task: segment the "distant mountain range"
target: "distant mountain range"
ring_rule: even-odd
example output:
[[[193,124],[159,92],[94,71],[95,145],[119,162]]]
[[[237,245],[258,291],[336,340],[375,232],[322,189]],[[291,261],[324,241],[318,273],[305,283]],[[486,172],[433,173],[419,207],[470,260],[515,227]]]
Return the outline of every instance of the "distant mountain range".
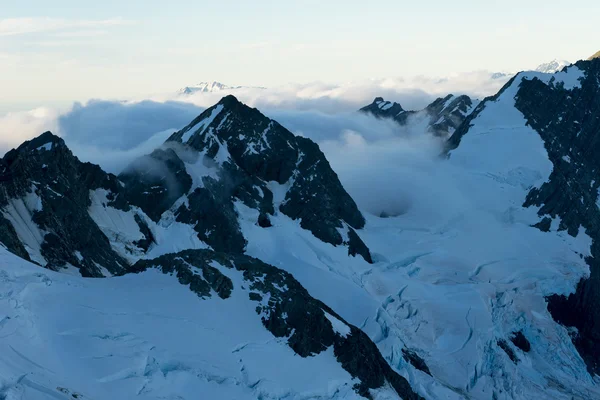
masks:
[[[200,83],[182,88],[178,92],[178,94],[183,95],[191,95],[197,93],[209,93],[229,91],[233,91],[246,88],[251,89],[265,89],[264,87],[244,86],[232,86],[226,85],[220,82],[214,81],[210,82],[200,82]]]
[[[473,100],[467,95],[455,96],[451,94],[445,97],[441,97],[437,99],[422,110],[405,110],[399,103],[387,101],[378,96],[371,104],[358,110],[382,119],[392,119],[402,126],[406,126],[410,124],[424,124],[427,131],[437,136],[446,138],[453,134],[456,129],[462,124],[467,117],[480,102],[477,100]]]
[[[544,63],[538,66],[538,67],[534,70],[538,72],[549,73],[553,73],[561,71],[563,68],[572,64],[571,62],[565,60],[561,60],[555,59],[547,63]]]

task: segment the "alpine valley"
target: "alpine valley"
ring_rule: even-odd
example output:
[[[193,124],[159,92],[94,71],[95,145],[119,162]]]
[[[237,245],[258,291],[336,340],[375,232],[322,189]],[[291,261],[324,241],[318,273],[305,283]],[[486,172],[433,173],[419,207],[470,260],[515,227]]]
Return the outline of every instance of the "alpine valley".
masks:
[[[497,94],[481,101],[462,95],[441,97],[421,111],[407,111],[399,104],[379,97],[358,112],[391,121],[400,131],[408,126],[441,144],[433,172],[444,185],[428,187],[429,199],[406,202],[404,209],[371,213],[359,207],[319,146],[227,94],[152,152],[135,160],[117,176],[78,159],[62,138],[48,131],[5,154],[0,168],[0,400],[77,399],[405,399],[600,399],[600,118],[600,58],[591,58],[550,73],[537,71],[517,73]],[[227,88],[203,85],[181,91],[185,94]]]

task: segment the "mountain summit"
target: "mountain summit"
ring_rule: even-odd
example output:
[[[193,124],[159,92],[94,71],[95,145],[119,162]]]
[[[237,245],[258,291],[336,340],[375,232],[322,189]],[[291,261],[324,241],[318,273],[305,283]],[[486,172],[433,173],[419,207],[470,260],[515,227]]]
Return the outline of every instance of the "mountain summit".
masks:
[[[600,58],[600,51],[598,51],[598,52],[588,58],[588,60],[592,60],[598,58]]]
[[[335,258],[348,267],[372,263],[370,251],[356,232],[365,226],[365,220],[316,143],[293,133],[229,95],[210,108],[149,155],[136,160],[118,177],[104,172],[100,167],[77,160],[61,138],[47,132],[7,153],[0,161],[0,290],[1,328],[11,332],[2,340],[3,351],[28,344],[28,357],[0,356],[0,372],[8,381],[1,393],[22,398],[108,398],[110,392],[123,399],[142,393],[148,399],[171,397],[189,398],[190,393],[213,393],[210,398],[223,398],[223,392],[236,399],[279,398],[283,392],[292,398],[327,397],[334,399],[372,398],[378,392],[385,398],[422,399],[385,359],[369,336],[310,294],[290,272],[252,257],[248,254],[280,254],[277,264],[286,268],[302,264],[309,251],[329,262]],[[58,367],[54,358],[55,347],[61,349],[60,359],[69,358],[68,366]],[[112,278],[78,283],[71,275]],[[284,256],[291,246],[297,248],[296,259]],[[20,305],[31,300],[35,315]],[[320,273],[304,261],[309,276]],[[67,347],[51,342],[66,337]],[[80,330],[65,327],[85,321]],[[33,320],[43,313],[45,320],[33,325]],[[54,308],[53,299],[61,299],[61,307]],[[78,343],[79,350],[68,348],[68,343]],[[29,378],[11,380],[15,374]],[[126,320],[105,319],[109,315]],[[36,345],[48,346],[44,352]]]
[[[535,70],[535,71],[545,73],[555,73],[561,71],[563,68],[572,64],[571,62],[565,60],[561,60],[555,59],[547,63],[544,63],[538,66]]]
[[[399,103],[386,101],[381,97],[377,97],[371,104],[360,109],[359,111],[365,113],[370,114],[378,118],[387,119],[392,119],[402,126],[407,126],[413,124],[418,125],[425,124],[429,132],[437,136],[447,138],[456,130],[475,107],[478,102],[465,95],[455,96],[451,94],[443,98],[440,97],[430,104],[423,110],[411,111],[404,110]]]
[[[220,92],[233,91],[246,88],[259,89],[266,89],[263,87],[239,86],[231,86],[215,81],[210,82],[200,82],[200,83],[182,88],[178,92],[178,94],[183,95],[191,95],[197,93],[216,93]]]

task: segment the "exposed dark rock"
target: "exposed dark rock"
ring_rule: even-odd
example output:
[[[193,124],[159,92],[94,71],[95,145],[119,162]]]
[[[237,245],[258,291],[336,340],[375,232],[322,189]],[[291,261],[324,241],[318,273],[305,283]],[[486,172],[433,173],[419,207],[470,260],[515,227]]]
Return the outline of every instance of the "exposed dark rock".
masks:
[[[430,131],[438,136],[446,137],[453,133],[464,121],[470,112],[473,106],[473,102],[470,97],[465,95],[457,96],[449,95],[444,98],[439,98],[427,107],[425,110],[431,117],[430,121]]]
[[[544,216],[541,221],[534,225],[532,225],[540,230],[540,231],[545,232],[549,232],[551,228],[552,220],[551,218],[545,217]]]
[[[119,179],[125,184],[124,192],[131,204],[140,207],[153,221],[159,221],[162,214],[170,208],[177,200],[191,189],[192,179],[186,171],[185,165],[174,150],[168,148],[155,150],[149,155],[139,158],[126,168],[124,172],[119,175]]]
[[[151,268],[159,268],[164,274],[175,273],[179,281],[183,285],[189,285],[190,289],[203,299],[211,296],[211,289],[215,291],[221,299],[229,298],[233,290],[233,284],[231,280],[210,264],[216,258],[211,251],[185,251],[180,253],[165,255],[152,260],[140,260],[132,266],[128,268],[127,272],[139,273]]]
[[[597,156],[600,150],[600,58],[589,61],[581,61],[565,69],[579,68],[585,75],[579,86],[569,91],[553,77],[547,84],[536,78],[524,79],[518,76],[510,80],[498,94],[483,101],[457,130],[448,142],[448,150],[456,148],[465,134],[469,131],[473,119],[477,118],[488,102],[497,100],[502,93],[520,78],[519,88],[515,97],[516,107],[524,116],[527,122],[542,138],[549,158],[553,165],[553,170],[548,181],[539,188],[532,189],[524,203],[525,207],[533,206],[540,207],[538,214],[542,220],[534,226],[543,231],[550,231],[552,218],[560,217],[559,230],[566,230],[571,236],[577,236],[581,226],[592,239],[591,256],[585,259],[590,268],[590,277],[579,282],[576,293],[567,297],[555,295],[548,297],[548,308],[555,320],[564,325],[577,328],[578,332],[573,341],[592,374],[600,372],[600,263],[600,211],[596,203],[600,186],[600,160]]]
[[[11,201],[16,201],[29,195],[39,198],[38,208],[31,210],[31,218],[41,231],[46,232],[41,245],[41,254],[46,260],[45,267],[57,270],[70,264],[79,268],[83,276],[103,276],[100,266],[112,273],[117,273],[128,264],[111,247],[108,239],[89,216],[88,209],[90,205],[90,191],[102,188],[114,192],[118,192],[120,185],[114,175],[106,174],[97,166],[79,161],[67,147],[62,139],[46,131],[46,133],[8,152],[0,162],[0,210],[9,207]],[[24,245],[19,246],[15,241],[16,236],[13,231],[0,221],[1,241],[15,254],[23,256]],[[82,258],[76,256],[78,251]]]
[[[237,253],[243,253],[246,245],[246,241],[239,226],[237,213],[234,208],[228,188],[224,186],[223,181],[218,181],[211,179],[206,179],[206,188],[198,188],[188,196],[188,206],[184,204],[176,211],[177,221],[188,224],[192,224],[200,239],[211,246],[214,250]]]
[[[403,108],[399,103],[386,101],[381,97],[376,97],[372,103],[360,109],[359,111],[371,114],[379,118],[390,119],[396,119],[394,120],[405,122],[401,115],[407,112]]]
[[[156,243],[154,236],[151,231],[147,223],[137,214],[135,214],[134,218],[141,232],[144,236],[144,238],[134,242],[135,245],[147,252],[150,246],[154,243]]]
[[[267,214],[265,213],[260,213],[257,222],[260,227],[267,228],[272,226],[272,224]]]
[[[513,344],[524,352],[528,353],[531,349],[531,345],[527,338],[524,335],[522,331],[516,331],[518,332],[513,332],[510,338]]]
[[[265,215],[274,213],[273,194],[265,182],[274,182],[280,185],[287,185],[285,197],[279,206],[279,211],[293,219],[299,219],[302,227],[310,231],[322,241],[336,245],[343,245],[343,238],[339,231],[346,224],[356,229],[363,228],[365,221],[354,201],[344,189],[319,147],[311,140],[294,135],[275,121],[269,119],[255,109],[242,104],[232,96],[227,96],[216,105],[206,110],[188,126],[172,135],[166,143],[182,143],[214,160],[220,166],[218,183],[205,177],[203,181],[207,191],[202,195],[211,197],[215,206],[223,207],[231,218],[227,224],[214,226],[215,230],[225,230],[216,236],[229,237],[239,229],[233,218],[234,209],[233,203],[237,200]],[[186,214],[182,208],[179,213],[185,221],[193,221],[200,216]],[[229,246],[239,252],[243,250],[242,242],[236,233],[235,246]],[[356,253],[364,256],[369,252],[362,249]],[[224,250],[223,243],[219,242],[217,249]],[[197,229],[200,237],[203,233],[202,229]]]
[[[403,348],[402,351],[404,358],[414,367],[419,370],[431,376],[432,375],[428,367],[423,358],[419,356],[416,352]]]
[[[424,109],[417,111],[405,111],[399,103],[385,101],[382,97],[377,97],[373,103],[360,109],[359,111],[371,114],[379,118],[386,119],[392,119],[402,126],[407,125],[411,117],[422,116],[428,119],[428,131],[436,136],[447,137],[453,133],[463,122],[469,114],[473,106],[473,102],[468,96],[464,95],[458,96],[449,95],[443,98],[438,98]]]
[[[14,254],[28,261],[32,261],[27,251],[19,239],[17,234],[12,224],[5,218],[0,213],[0,245],[4,245],[7,249]]]
[[[338,315],[323,303],[311,297],[305,289],[289,273],[250,257],[242,255],[229,255],[208,250],[188,250],[175,254],[166,255],[153,260],[143,260],[130,267],[129,272],[139,273],[149,268],[158,268],[164,273],[175,273],[182,284],[187,285],[201,297],[210,297],[210,288],[218,293],[221,298],[227,299],[233,290],[244,290],[240,288],[233,288],[232,281],[212,265],[214,261],[224,268],[240,271],[248,285],[249,300],[257,303],[256,311],[262,320],[264,326],[277,338],[288,337],[288,344],[298,356],[307,357],[317,355],[333,345],[335,356],[345,370],[360,381],[354,388],[358,393],[367,398],[372,398],[368,390],[382,387],[388,382],[403,400],[423,399],[415,393],[405,379],[392,370],[368,336],[357,328],[348,324]],[[350,333],[345,336],[335,332],[325,313],[329,314],[349,327]],[[194,269],[202,270],[202,274],[194,273]]]
[[[305,229],[309,230],[318,238],[325,242],[337,245],[342,244],[343,239],[337,228],[343,228],[342,220],[355,229],[363,228],[365,221],[354,201],[344,189],[339,181],[337,174],[332,170],[328,162],[316,144],[308,139],[297,137],[296,140],[300,149],[300,155],[298,161],[298,168],[293,177],[293,185],[288,191],[284,202],[280,207],[281,211],[293,219],[301,219],[301,226]]]
[[[592,239],[591,257],[586,258],[590,271],[590,278],[582,281],[578,284],[576,293],[568,297],[551,295],[548,299],[548,309],[558,322],[578,329],[579,335],[574,338],[574,342],[591,373],[600,373],[600,265],[598,261],[600,254],[600,210],[596,204],[600,185],[600,160],[597,156],[600,149],[600,58],[592,61],[580,61],[574,65],[585,72],[585,77],[581,82],[581,87],[568,91],[560,84],[545,84],[537,79],[523,80],[516,97],[516,106],[524,115],[529,125],[538,132],[544,141],[548,155],[554,166],[550,179],[538,189],[533,189],[528,196],[524,206],[539,206],[539,216],[560,217],[559,230],[566,230],[571,236],[577,236],[581,225]]]
[[[518,364],[520,361],[513,349],[510,346],[506,340],[502,339],[501,339],[497,341],[498,346],[505,352],[514,364]]]
[[[349,255],[353,256],[360,255],[369,263],[373,263],[373,261],[369,250],[367,246],[353,229],[349,227],[348,232],[349,241],[348,244],[348,251]]]

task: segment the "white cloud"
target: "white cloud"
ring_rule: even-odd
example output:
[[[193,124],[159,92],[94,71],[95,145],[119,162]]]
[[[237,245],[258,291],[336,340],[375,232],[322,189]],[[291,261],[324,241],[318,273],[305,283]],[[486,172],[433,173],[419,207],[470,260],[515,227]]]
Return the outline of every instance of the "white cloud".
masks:
[[[230,93],[245,103],[263,110],[275,109],[284,110],[315,110],[327,113],[352,112],[372,102],[374,98],[380,96],[392,101],[400,102],[405,109],[421,109],[438,97],[443,97],[451,93],[456,95],[465,94],[475,98],[482,98],[496,93],[509,79],[510,75],[495,77],[490,71],[474,71],[468,73],[454,74],[447,77],[427,77],[421,76],[405,78],[397,78],[375,79],[337,84],[330,84],[319,82],[304,84],[292,84],[271,88],[266,90],[247,88],[209,93],[197,93],[186,96],[177,96],[174,92],[153,96],[152,99],[158,101],[175,100],[189,102],[202,107],[208,107],[217,102],[223,96]]]
[[[54,18],[38,17],[24,17],[22,18],[12,18],[0,19],[0,36],[14,36],[44,32],[57,32],[71,30],[84,30],[131,24],[132,21],[120,18],[116,18],[97,20],[75,20]]]
[[[56,130],[58,113],[56,110],[45,108],[38,108],[33,110],[24,112],[13,112],[0,117],[0,154],[20,145],[21,143],[49,130]]]
[[[395,214],[404,212],[414,203],[425,204],[432,192],[439,189],[426,187],[427,176],[435,172],[441,147],[439,140],[424,132],[424,128],[418,121],[403,128],[392,121],[377,119],[369,115],[356,112],[325,113],[313,110],[278,109],[272,105],[266,114],[297,134],[310,138],[319,144],[347,190],[355,199],[363,211],[377,215],[382,213]],[[77,104],[68,112],[60,114],[47,109],[40,109],[30,112],[9,114],[0,119],[0,149],[6,150],[47,130],[51,130],[63,137],[72,150],[80,159],[99,164],[108,172],[118,173],[134,159],[159,147],[175,130],[181,129],[203,110],[191,104],[171,102],[162,103],[147,101],[127,103],[95,100],[83,105]]]
[[[361,156],[381,151],[381,159],[394,150],[396,154],[404,154],[401,158],[416,163],[412,154],[424,154],[413,149],[425,149],[428,154],[438,151],[436,142],[423,142],[422,127],[418,124],[402,129],[391,121],[378,120],[357,112],[359,108],[370,103],[376,95],[400,102],[407,109],[422,108],[439,96],[444,96],[450,92],[484,96],[493,94],[508,78],[492,79],[489,72],[459,75],[444,79],[433,79],[420,77],[408,79],[384,79],[338,85],[318,83],[286,86],[270,89],[239,89],[231,92],[243,102],[257,108],[295,133],[313,139],[325,149],[333,164],[342,172],[346,167],[344,154],[355,154],[358,165]],[[167,138],[170,133],[185,126],[205,108],[213,105],[229,91],[178,96],[175,92],[155,97],[150,100],[113,101],[93,100],[85,104],[76,104],[66,112],[44,108],[22,113],[10,113],[0,118],[0,153],[18,145],[23,141],[49,130],[61,135],[80,158],[99,164],[112,172],[117,172],[135,157],[149,152]],[[353,182],[347,182],[349,189],[360,200],[361,190],[353,189]],[[399,161],[390,155],[390,163],[380,169],[392,168]],[[380,196],[383,202],[392,202],[391,196]],[[370,169],[365,169],[354,175],[360,176]],[[378,205],[367,207],[372,210],[383,207]],[[364,181],[377,182],[377,176]]]

